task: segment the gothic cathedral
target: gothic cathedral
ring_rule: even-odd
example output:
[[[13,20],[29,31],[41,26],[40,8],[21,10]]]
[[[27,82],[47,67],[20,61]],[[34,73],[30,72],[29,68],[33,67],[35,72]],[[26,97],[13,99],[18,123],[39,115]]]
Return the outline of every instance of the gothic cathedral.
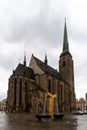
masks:
[[[57,103],[59,112],[64,112],[64,113],[72,111],[76,106],[75,102],[76,102],[75,92],[74,81],[74,69],[72,55],[70,54],[69,47],[67,31],[66,22],[65,20],[64,32],[63,47],[63,48],[62,52],[60,56],[59,63],[59,72],[55,69],[48,65],[48,62],[47,55],[45,55],[45,59],[46,60],[42,61],[36,57],[32,54],[29,66],[26,66],[26,55],[24,55],[24,60],[23,64],[19,63],[16,68],[13,72],[9,79],[7,97],[7,108],[9,112],[25,112],[36,113],[42,111],[43,111],[44,106],[45,94],[46,92],[50,92],[52,94],[57,94]]]

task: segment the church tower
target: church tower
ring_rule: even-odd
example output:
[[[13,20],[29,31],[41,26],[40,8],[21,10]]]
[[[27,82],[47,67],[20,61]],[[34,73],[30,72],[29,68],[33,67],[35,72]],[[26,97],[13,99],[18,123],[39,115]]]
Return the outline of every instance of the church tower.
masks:
[[[69,50],[68,36],[67,33],[66,20],[65,22],[64,31],[63,44],[63,48],[62,52],[60,56],[59,65],[59,71],[61,76],[63,80],[64,81],[68,83],[69,84],[69,88],[70,94],[68,95],[70,95],[69,99],[70,97],[70,108],[71,110],[75,109],[75,97],[74,82],[74,69],[72,56]]]

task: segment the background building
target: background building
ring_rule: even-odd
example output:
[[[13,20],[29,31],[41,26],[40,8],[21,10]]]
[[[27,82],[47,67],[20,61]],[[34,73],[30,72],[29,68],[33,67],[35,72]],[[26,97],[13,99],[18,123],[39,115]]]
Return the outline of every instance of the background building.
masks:
[[[83,98],[78,99],[80,100],[76,100],[76,109],[84,111],[86,110],[86,100]]]
[[[76,108],[76,103],[75,105],[76,100],[75,99],[74,80],[74,72],[73,68],[74,68],[73,64],[72,55],[70,54],[69,47],[67,32],[66,23],[65,21],[64,31],[63,48],[63,50],[60,56],[59,65],[59,72],[55,69],[48,65],[48,62],[47,55],[45,55],[45,59],[44,62],[39,59],[33,55],[31,57],[30,64],[29,62],[29,67],[26,66],[26,55],[24,55],[24,60],[23,64],[21,64],[19,63],[17,67],[13,72],[9,79],[8,91],[7,100],[7,108],[9,111],[22,112],[32,112],[34,113],[43,111],[45,95],[46,92],[49,92],[53,94],[57,94],[57,103],[59,110],[59,112],[67,112],[71,111]]]
[[[5,111],[6,109],[6,99],[2,99],[4,100],[0,101],[0,111]]]
[[[86,111],[87,109],[87,93],[85,94],[86,106]]]

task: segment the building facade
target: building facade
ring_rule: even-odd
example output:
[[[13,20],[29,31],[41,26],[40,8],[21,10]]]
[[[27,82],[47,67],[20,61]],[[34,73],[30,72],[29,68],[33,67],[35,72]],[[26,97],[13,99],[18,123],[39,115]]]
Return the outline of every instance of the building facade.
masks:
[[[86,109],[86,100],[83,98],[78,99],[80,100],[76,100],[76,109],[79,110],[85,111]]]
[[[9,79],[8,89],[7,98],[7,107],[8,111],[13,112],[13,111],[18,112],[31,112],[35,113],[39,112],[43,112],[45,96],[46,92],[50,92],[52,94],[56,94],[57,96],[57,104],[59,112],[69,112],[76,108],[75,100],[74,75],[72,55],[70,54],[69,47],[67,32],[66,23],[65,21],[64,33],[63,48],[63,50],[60,56],[59,65],[59,72],[55,69],[48,65],[48,62],[47,55],[45,55],[45,59],[44,62],[39,59],[32,54],[30,62],[28,68],[26,65],[26,56],[24,56],[24,63],[22,64],[18,64],[17,68],[15,69]],[[47,108],[48,110],[48,105]]]
[[[86,111],[87,109],[87,93],[85,94],[86,106]]]

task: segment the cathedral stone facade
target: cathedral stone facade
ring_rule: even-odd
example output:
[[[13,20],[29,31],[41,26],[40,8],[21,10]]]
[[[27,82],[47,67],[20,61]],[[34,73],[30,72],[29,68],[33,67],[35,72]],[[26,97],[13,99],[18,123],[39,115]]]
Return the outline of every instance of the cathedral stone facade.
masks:
[[[74,69],[73,63],[72,56],[69,51],[69,46],[67,32],[66,23],[65,21],[64,33],[63,46],[63,50],[60,56],[59,65],[59,72],[55,69],[48,65],[47,55],[45,55],[45,59],[44,62],[39,59],[32,54],[29,66],[26,66],[26,56],[24,56],[24,62],[23,64],[19,63],[16,69],[14,70],[12,75],[10,76],[8,85],[7,102],[7,108],[9,112],[29,112],[33,113],[42,112],[44,107],[44,103],[45,97],[46,92],[50,92],[52,94],[57,94],[57,103],[59,112],[69,112],[74,109],[75,109],[75,99],[74,80],[74,72],[73,67]]]

